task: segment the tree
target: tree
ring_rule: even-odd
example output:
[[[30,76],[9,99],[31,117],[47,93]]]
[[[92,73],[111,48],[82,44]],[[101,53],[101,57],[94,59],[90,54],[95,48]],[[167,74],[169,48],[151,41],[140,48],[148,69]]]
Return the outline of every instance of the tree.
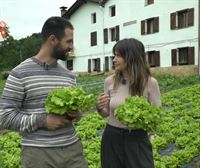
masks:
[[[29,38],[29,36],[25,38],[19,40],[15,40],[12,36],[10,36],[4,40],[0,46],[0,71],[9,70],[10,70],[20,63],[21,62],[28,58],[33,56],[39,51],[41,44],[41,34],[37,33],[33,33]]]

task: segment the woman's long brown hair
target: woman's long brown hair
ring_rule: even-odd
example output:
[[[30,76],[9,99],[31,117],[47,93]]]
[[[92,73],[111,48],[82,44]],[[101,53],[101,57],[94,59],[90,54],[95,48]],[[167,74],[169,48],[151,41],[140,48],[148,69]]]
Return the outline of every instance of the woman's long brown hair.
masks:
[[[149,76],[151,76],[150,70],[146,60],[144,46],[141,42],[133,38],[129,38],[131,39],[124,39],[119,41],[114,45],[113,50],[113,52],[114,56],[116,52],[119,53],[124,60],[127,65],[127,70],[129,81],[129,92],[131,95],[135,95],[142,96],[143,94],[144,89],[148,81]],[[114,80],[114,89],[116,89],[123,80],[124,78],[122,72],[118,71],[115,71]]]

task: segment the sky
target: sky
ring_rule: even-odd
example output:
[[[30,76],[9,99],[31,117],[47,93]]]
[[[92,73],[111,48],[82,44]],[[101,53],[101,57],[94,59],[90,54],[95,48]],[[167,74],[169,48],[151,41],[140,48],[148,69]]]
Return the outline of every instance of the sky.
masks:
[[[70,7],[76,0],[0,0],[0,21],[4,21],[8,25],[10,33],[14,38],[15,39],[19,39],[24,38],[28,36],[30,36],[34,33],[38,33],[41,32],[42,27],[44,23],[49,17],[54,16],[61,16],[61,13],[59,8],[62,6]],[[3,40],[1,36],[0,37],[0,41],[2,41]]]

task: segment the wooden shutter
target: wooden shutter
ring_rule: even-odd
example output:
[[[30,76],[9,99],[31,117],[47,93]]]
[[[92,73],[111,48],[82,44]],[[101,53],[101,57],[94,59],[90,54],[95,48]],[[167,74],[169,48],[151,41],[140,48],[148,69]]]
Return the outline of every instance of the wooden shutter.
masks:
[[[159,17],[155,17],[153,23],[153,32],[159,32]]]
[[[94,16],[93,20],[94,18],[93,23],[96,23],[96,14],[95,12],[93,18]]]
[[[192,8],[188,10],[188,26],[193,26],[194,24],[194,8]]]
[[[170,15],[171,29],[176,29],[176,12],[172,13]]]
[[[145,33],[145,20],[142,20],[141,23],[141,35],[144,35]]]
[[[153,4],[154,2],[154,0],[147,0],[150,2],[147,4]]]
[[[91,46],[93,46],[93,31],[90,35]]]
[[[177,49],[172,49],[171,52],[171,56],[172,66],[175,65],[177,65]]]
[[[188,47],[188,64],[190,65],[194,65],[194,47]]]
[[[107,44],[108,42],[108,29],[106,27],[104,30],[104,44]]]
[[[160,64],[160,51],[155,51],[155,66],[158,66],[159,68]]]
[[[115,40],[118,41],[119,41],[120,34],[118,33],[120,33],[119,29],[119,25],[117,25],[116,28],[116,36]]]
[[[101,68],[100,63],[100,58],[97,58],[97,72],[100,72],[101,71],[100,66]]]
[[[88,71],[90,74],[91,70],[91,59],[88,59]]]
[[[91,35],[91,46],[93,46],[97,45],[97,32],[92,32]]]
[[[109,70],[109,57],[107,55],[105,58],[105,71],[108,72]]]

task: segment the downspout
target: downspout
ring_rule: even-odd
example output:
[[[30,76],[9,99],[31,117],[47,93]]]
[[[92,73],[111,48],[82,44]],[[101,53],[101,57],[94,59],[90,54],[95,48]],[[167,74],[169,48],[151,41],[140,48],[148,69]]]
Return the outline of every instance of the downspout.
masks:
[[[102,27],[104,31],[104,7],[103,0],[100,0],[99,3],[100,8],[102,15]],[[104,39],[104,35],[103,38],[103,44],[102,42],[103,46],[102,48],[103,52],[103,60],[101,62],[103,63],[103,67],[102,71],[105,72],[105,48]]]

